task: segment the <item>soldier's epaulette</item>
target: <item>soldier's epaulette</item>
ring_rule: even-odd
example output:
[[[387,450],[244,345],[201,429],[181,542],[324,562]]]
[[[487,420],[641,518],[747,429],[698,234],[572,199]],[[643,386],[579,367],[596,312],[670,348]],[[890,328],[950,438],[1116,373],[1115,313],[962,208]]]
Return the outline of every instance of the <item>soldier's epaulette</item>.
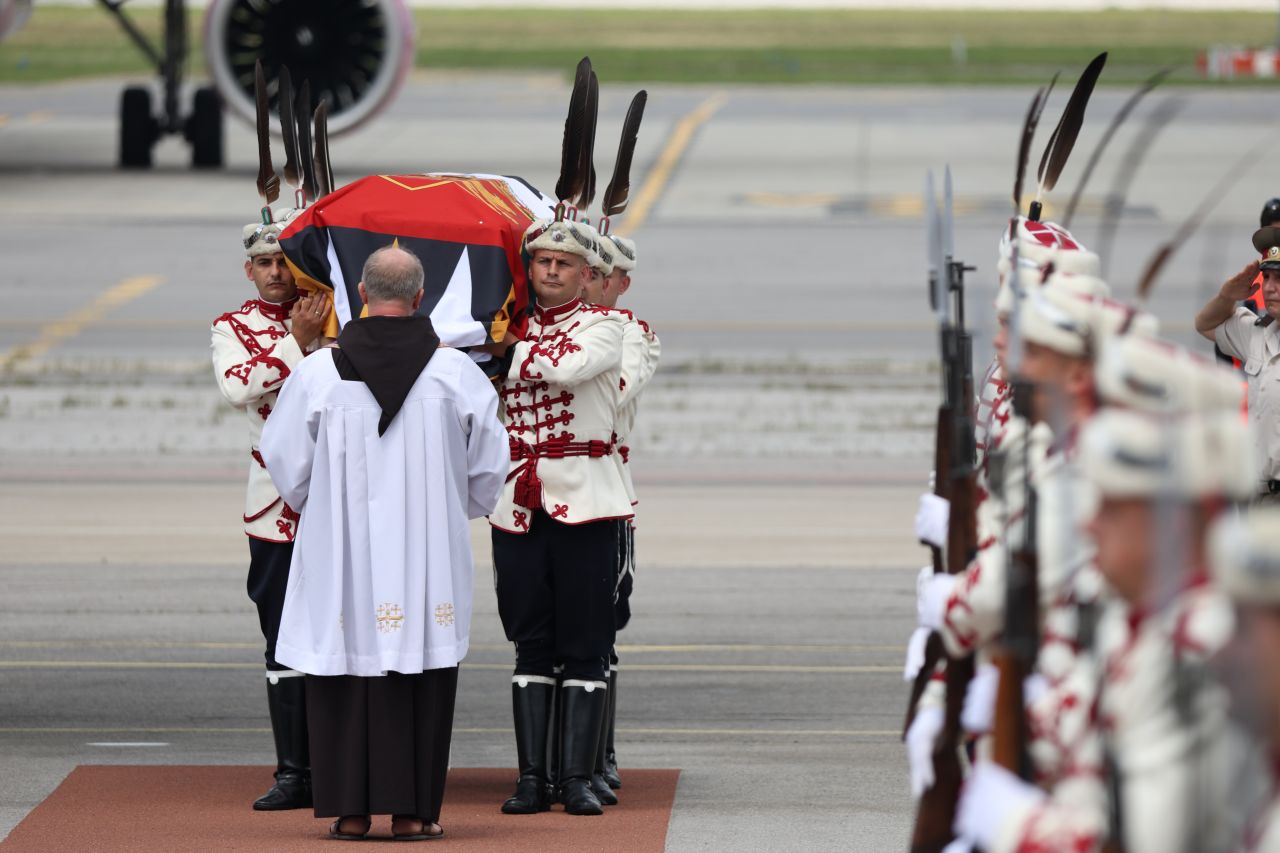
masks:
[[[608,306],[588,305],[583,306],[585,311],[598,314],[609,315],[620,315],[630,319],[634,319],[634,315],[629,311],[625,309],[606,307]]]
[[[224,313],[218,317],[213,321],[213,325],[223,322],[228,322],[234,317],[240,315],[247,315],[250,311],[251,307],[255,304],[256,300],[250,299],[243,303],[241,307],[238,311]]]

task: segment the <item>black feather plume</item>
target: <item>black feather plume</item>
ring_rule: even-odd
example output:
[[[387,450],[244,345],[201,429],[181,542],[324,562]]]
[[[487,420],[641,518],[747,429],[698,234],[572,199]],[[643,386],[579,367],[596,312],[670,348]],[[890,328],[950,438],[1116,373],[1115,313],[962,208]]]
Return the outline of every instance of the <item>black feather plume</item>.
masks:
[[[1079,78],[1042,157],[1038,171],[1039,186],[1036,198],[1054,188],[1067,162],[1082,127],[1088,102],[1107,60],[1107,53],[1103,52],[1093,59]]]
[[[324,197],[335,189],[330,159],[327,128],[328,104],[326,99],[322,99],[314,112],[314,162],[317,184],[317,198]]]
[[[633,98],[623,123],[620,143],[611,181],[604,191],[602,202],[602,214],[607,217],[622,213],[626,208],[628,202],[630,182],[630,171],[638,137],[638,133],[647,101],[647,91],[641,90]]]
[[[580,151],[580,172],[584,177],[582,189],[578,199],[578,208],[583,211],[587,210],[595,196],[597,178],[593,160],[594,146],[598,115],[598,78],[593,70],[590,75],[584,113],[583,142]]]
[[[1023,183],[1032,143],[1037,125],[1045,104],[1057,78],[1056,73],[1047,88],[1043,87],[1036,92],[1028,109],[1020,137],[1013,193],[1013,203],[1015,216],[1020,215]]]
[[[1175,251],[1185,244],[1212,210],[1247,170],[1257,162],[1270,143],[1268,137],[1264,137],[1260,141],[1238,158],[1229,170],[1224,174],[1183,223],[1168,242],[1160,247],[1149,262],[1138,285],[1137,301],[1141,304],[1146,302],[1162,268]]]
[[[293,108],[294,96],[289,68],[281,66],[278,80],[279,84],[277,103],[286,158],[283,170],[284,178],[291,185],[298,188],[301,184],[301,179],[296,130]]]
[[[298,148],[303,180],[302,187],[306,200],[310,202],[317,198],[317,181],[312,147],[311,124],[312,113],[310,84],[308,80],[303,80],[295,107],[295,114],[298,133]]]
[[[1122,125],[1139,102],[1172,72],[1172,66],[1158,72],[1142,84],[1126,101],[1114,117],[1092,153],[1079,182],[1061,219],[1061,223],[1064,228],[1069,228],[1080,199],[1096,166],[1118,128]]]
[[[581,192],[586,176],[579,173],[586,105],[592,70],[589,57],[584,57],[577,66],[563,137],[560,175],[555,188],[556,200],[569,202]]]
[[[267,87],[263,66],[260,59],[255,62],[255,92],[256,122],[259,162],[259,169],[256,182],[258,192],[268,207],[279,197],[279,178],[274,170],[270,150],[270,123]]]

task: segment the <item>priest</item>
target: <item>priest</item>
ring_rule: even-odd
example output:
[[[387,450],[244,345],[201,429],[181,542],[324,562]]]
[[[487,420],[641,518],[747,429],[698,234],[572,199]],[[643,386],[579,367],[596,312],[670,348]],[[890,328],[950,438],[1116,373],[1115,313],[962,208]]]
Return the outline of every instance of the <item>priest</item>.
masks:
[[[374,252],[365,264],[358,290],[368,316],[348,322],[332,347],[301,363],[286,383],[261,442],[261,451],[276,488],[300,514],[276,654],[283,663],[306,674],[315,816],[336,817],[329,834],[342,839],[362,838],[370,831],[372,814],[390,814],[396,839],[430,839],[444,834],[438,822],[444,791],[459,663],[467,654],[473,591],[469,520],[487,515],[496,505],[509,464],[508,441],[497,415],[497,395],[482,371],[465,353],[441,346],[428,317],[417,313],[423,297],[424,269],[413,254],[392,245]]]

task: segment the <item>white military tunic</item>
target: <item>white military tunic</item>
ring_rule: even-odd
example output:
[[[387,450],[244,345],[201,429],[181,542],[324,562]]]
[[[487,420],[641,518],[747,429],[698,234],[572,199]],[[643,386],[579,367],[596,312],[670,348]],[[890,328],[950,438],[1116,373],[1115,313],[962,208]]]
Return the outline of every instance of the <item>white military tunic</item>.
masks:
[[[617,414],[622,393],[621,369],[625,315],[622,311],[585,305],[576,300],[552,309],[535,308],[525,339],[512,346],[512,363],[502,389],[503,416],[509,438],[510,467],[499,503],[489,518],[492,526],[510,533],[527,533],[532,511],[541,507],[551,519],[568,524],[631,518],[635,513],[614,459]]]
[[[624,444],[633,430],[638,411],[639,396],[656,371],[661,352],[661,342],[645,321],[638,320],[631,312],[615,308],[627,318],[624,328],[621,368],[619,408],[615,426],[614,441],[617,446],[613,457],[619,469],[630,502],[634,507],[638,502],[632,479],[629,464],[630,449]]]
[[[221,393],[234,406],[245,412],[249,422],[250,454],[248,485],[243,519],[246,533],[253,538],[276,542],[293,542],[298,514],[278,494],[262,462],[259,446],[264,424],[274,408],[280,387],[306,354],[291,333],[290,311],[295,300],[279,304],[249,299],[238,311],[225,314],[215,320],[212,327],[212,357],[215,376]]]
[[[388,672],[413,673],[456,665],[467,654],[472,604],[472,555],[468,519],[486,515],[493,507],[507,469],[507,442],[497,415],[497,395],[479,367],[460,351],[441,347],[430,360],[382,437],[377,434],[381,410],[365,383],[342,380],[327,350],[303,362],[288,380],[262,438],[262,456],[281,495],[302,513],[275,655],[280,663],[312,675],[378,676]]]
[[[1098,850],[1107,835],[1104,747],[1109,746],[1119,774],[1124,849],[1130,853],[1163,853],[1181,848],[1198,833],[1199,850],[1225,849],[1226,840],[1239,837],[1234,797],[1245,769],[1242,746],[1227,724],[1226,692],[1207,676],[1206,663],[1230,638],[1234,622],[1229,602],[1213,587],[1198,585],[1184,591],[1163,613],[1140,613],[1114,601],[1099,625],[1099,662],[1104,680],[1102,692],[1093,705],[1098,737],[1081,739],[1082,752],[1045,801],[1009,813],[990,853],[1024,853],[1049,850]]]

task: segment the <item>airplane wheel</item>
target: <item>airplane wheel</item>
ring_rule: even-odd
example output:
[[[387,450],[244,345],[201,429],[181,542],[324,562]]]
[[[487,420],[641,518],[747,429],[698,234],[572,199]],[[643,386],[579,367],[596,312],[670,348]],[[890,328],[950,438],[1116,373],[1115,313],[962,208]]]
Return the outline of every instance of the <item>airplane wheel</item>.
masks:
[[[157,124],[153,115],[151,93],[147,88],[127,87],[122,94],[120,105],[120,132],[119,163],[122,168],[150,168],[152,164],[152,148],[157,136]]]
[[[212,87],[203,87],[196,90],[194,97],[193,112],[187,123],[187,137],[192,146],[192,165],[196,168],[220,168],[224,165],[223,144],[223,116],[221,99],[216,89]]]

